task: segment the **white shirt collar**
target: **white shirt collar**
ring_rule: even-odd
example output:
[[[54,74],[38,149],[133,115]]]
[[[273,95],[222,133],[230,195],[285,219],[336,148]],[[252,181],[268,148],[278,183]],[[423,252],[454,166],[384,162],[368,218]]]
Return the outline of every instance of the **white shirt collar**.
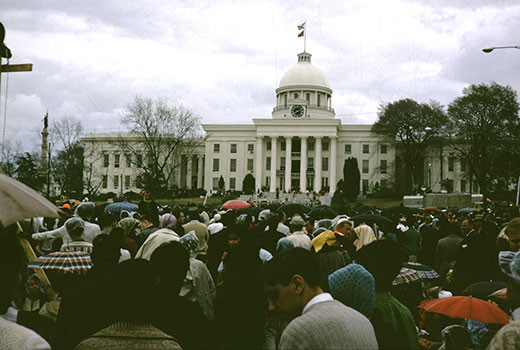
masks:
[[[512,317],[511,317],[513,321],[520,321],[520,307],[516,309],[512,312]]]
[[[326,293],[321,293],[312,298],[305,306],[302,312],[303,315],[312,305],[313,305],[318,303],[327,301],[334,300],[331,295],[332,294]]]

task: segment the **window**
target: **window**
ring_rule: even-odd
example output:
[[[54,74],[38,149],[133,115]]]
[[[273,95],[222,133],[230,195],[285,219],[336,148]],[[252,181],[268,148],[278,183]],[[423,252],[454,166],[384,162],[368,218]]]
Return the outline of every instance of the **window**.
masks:
[[[230,178],[230,190],[235,190],[236,188],[236,178]]]
[[[315,142],[313,141],[309,141],[308,144],[308,151],[314,151],[315,147]]]
[[[473,193],[479,193],[479,186],[477,182],[475,181],[473,181],[473,186],[472,184],[473,189]]]
[[[120,166],[120,154],[115,154],[115,158],[114,156],[115,160],[114,165],[115,168],[119,168]]]
[[[323,159],[322,157],[322,171],[328,171],[329,169],[328,162],[328,158],[324,157]]]
[[[230,159],[230,172],[236,172],[237,163],[237,159]]]
[[[363,194],[367,194],[369,190],[369,181],[367,179],[363,179],[365,180],[362,180],[362,190]]]
[[[130,186],[131,180],[130,175],[125,175],[125,187],[126,189],[130,188]]]
[[[345,154],[351,154],[352,150],[352,145],[350,144],[345,144]]]
[[[466,180],[462,179],[460,181],[460,192],[461,192],[465,193],[466,191]]]
[[[286,159],[285,157],[281,157],[280,160],[280,170],[285,170],[285,159]]]
[[[387,174],[387,160],[380,160],[380,173],[383,174]]]
[[[362,146],[363,152],[364,154],[368,154],[369,152],[369,144],[363,144]]]
[[[381,149],[380,147],[381,153],[382,154],[387,154],[387,144],[381,144]]]
[[[248,146],[248,151],[250,152],[254,152],[254,144],[248,144],[247,148]]]
[[[219,159],[213,159],[213,172],[218,172],[219,170]]]
[[[362,163],[362,173],[364,174],[368,174],[369,172],[369,160],[363,160]]]
[[[287,142],[283,141],[281,143],[281,151],[285,151],[286,149],[286,143]]]
[[[266,157],[266,170],[271,170],[271,157]]]
[[[309,157],[308,160],[308,170],[313,170],[314,168],[314,159],[313,157]]]
[[[266,178],[266,182],[265,182],[267,187],[271,186],[270,185],[270,178],[268,175]]]
[[[320,107],[321,101],[321,95],[319,94],[317,94],[317,107]]]
[[[448,171],[454,171],[454,159],[453,157],[449,157],[448,160]]]
[[[218,182],[219,178],[217,177],[213,177],[212,180],[212,189],[214,190],[218,190]]]
[[[230,153],[237,153],[237,144],[230,144]]]
[[[461,172],[465,172],[466,170],[466,159],[462,158],[460,160],[460,170]]]
[[[216,153],[220,153],[220,144],[214,144],[213,147],[213,152]]]
[[[131,167],[131,162],[132,158],[131,154],[125,154],[126,166],[127,167]]]
[[[321,186],[322,189],[326,189],[328,186],[328,177],[322,177],[322,181]]]
[[[284,94],[284,107],[287,107],[287,94]]]
[[[453,187],[454,183],[453,179],[449,179],[447,182],[446,189],[448,193],[452,193],[453,191]]]
[[[254,159],[247,159],[247,171],[253,171],[254,169]]]
[[[267,141],[266,144],[266,150],[269,151],[271,150],[272,146],[271,141]]]
[[[294,93],[294,99],[298,99],[299,98],[299,94],[298,93]]]
[[[328,151],[329,149],[329,142],[327,141],[323,141],[322,144],[322,151]]]
[[[308,105],[310,105],[310,93],[306,93],[306,100]]]
[[[103,154],[103,166],[105,167],[109,167],[109,154]]]
[[[115,189],[118,189],[119,185],[119,175],[114,175],[113,180],[113,186],[114,184],[113,188]]]
[[[102,187],[103,189],[107,189],[108,185],[108,177],[107,175],[103,175],[102,180]]]

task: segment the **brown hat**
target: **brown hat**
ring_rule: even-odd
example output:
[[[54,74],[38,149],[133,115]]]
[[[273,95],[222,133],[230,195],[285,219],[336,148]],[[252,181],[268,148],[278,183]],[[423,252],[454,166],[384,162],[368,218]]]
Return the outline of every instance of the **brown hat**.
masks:
[[[293,226],[301,226],[305,225],[305,222],[301,216],[297,215],[293,216],[290,222],[290,225]]]

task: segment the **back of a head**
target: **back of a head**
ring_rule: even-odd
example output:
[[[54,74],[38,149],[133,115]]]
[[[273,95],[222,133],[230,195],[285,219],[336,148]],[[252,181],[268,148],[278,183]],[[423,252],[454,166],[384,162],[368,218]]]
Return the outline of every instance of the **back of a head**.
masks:
[[[174,293],[178,293],[179,292],[189,267],[189,253],[180,242],[174,241],[160,245],[151,255],[150,261],[159,279],[159,283],[166,289]]]
[[[163,214],[160,221],[160,227],[163,228],[167,228],[173,230],[177,222],[176,218],[174,215],[167,213],[165,214]]]
[[[11,226],[0,231],[0,314],[5,313],[11,301],[15,296],[19,275],[26,263],[25,259],[25,255],[18,238],[14,226]]]
[[[86,203],[81,203],[76,209],[76,214],[84,220],[86,221],[90,221],[95,212],[95,204],[91,202],[84,202]]]
[[[451,325],[443,329],[441,333],[444,339],[445,349],[448,350],[469,349],[473,349],[474,343],[473,345],[472,337],[469,331],[465,327],[458,325]]]
[[[154,297],[155,290],[157,283],[157,277],[149,261],[142,259],[131,259],[118,264],[115,271],[113,283],[114,287],[114,294],[113,305],[115,313],[115,320],[120,321],[151,321],[151,317],[155,298]]]
[[[277,255],[264,265],[263,274],[263,279],[267,284],[272,285],[280,284],[284,286],[288,285],[294,275],[300,275],[310,287],[317,287],[320,280],[320,273],[318,264],[315,255],[311,252],[303,248],[294,248],[285,251]]]
[[[111,213],[103,213],[100,218],[100,222],[99,222],[102,228],[105,228],[115,224],[116,220],[115,216]]]
[[[94,238],[93,243],[93,247],[91,255],[92,261],[95,267],[108,267],[117,265],[120,255],[120,245],[118,241],[115,236],[104,234],[100,234]]]
[[[398,244],[391,240],[376,240],[361,249],[357,253],[357,262],[362,265],[374,276],[376,289],[377,292],[385,292],[389,291],[392,285],[392,282],[398,274],[402,266],[403,261],[400,249]]]

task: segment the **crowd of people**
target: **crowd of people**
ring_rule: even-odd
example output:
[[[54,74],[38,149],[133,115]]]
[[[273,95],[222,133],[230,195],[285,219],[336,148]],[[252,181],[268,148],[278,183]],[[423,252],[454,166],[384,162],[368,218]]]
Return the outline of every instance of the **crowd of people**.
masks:
[[[520,349],[520,217],[515,206],[498,218],[491,210],[482,214],[439,211],[431,212],[396,210],[384,220],[369,220],[382,214],[377,211],[360,221],[347,214],[330,217],[315,217],[300,213],[286,213],[273,207],[246,212],[198,207],[164,207],[142,201],[137,211],[108,212],[90,202],[61,206],[68,215],[60,220],[35,218],[22,222],[22,234],[15,224],[1,230],[0,240],[0,349],[378,349]],[[502,327],[470,319],[457,319],[420,312],[424,300],[466,295],[468,286],[481,281],[495,281],[507,287],[507,301],[497,304],[511,316],[511,323]],[[92,267],[87,271],[66,272],[50,269],[44,271],[56,295],[49,295],[46,283],[28,264],[20,239],[27,239],[38,255],[60,252],[80,252],[90,256]],[[434,278],[411,280],[406,283],[396,283],[404,267],[429,266]]]

